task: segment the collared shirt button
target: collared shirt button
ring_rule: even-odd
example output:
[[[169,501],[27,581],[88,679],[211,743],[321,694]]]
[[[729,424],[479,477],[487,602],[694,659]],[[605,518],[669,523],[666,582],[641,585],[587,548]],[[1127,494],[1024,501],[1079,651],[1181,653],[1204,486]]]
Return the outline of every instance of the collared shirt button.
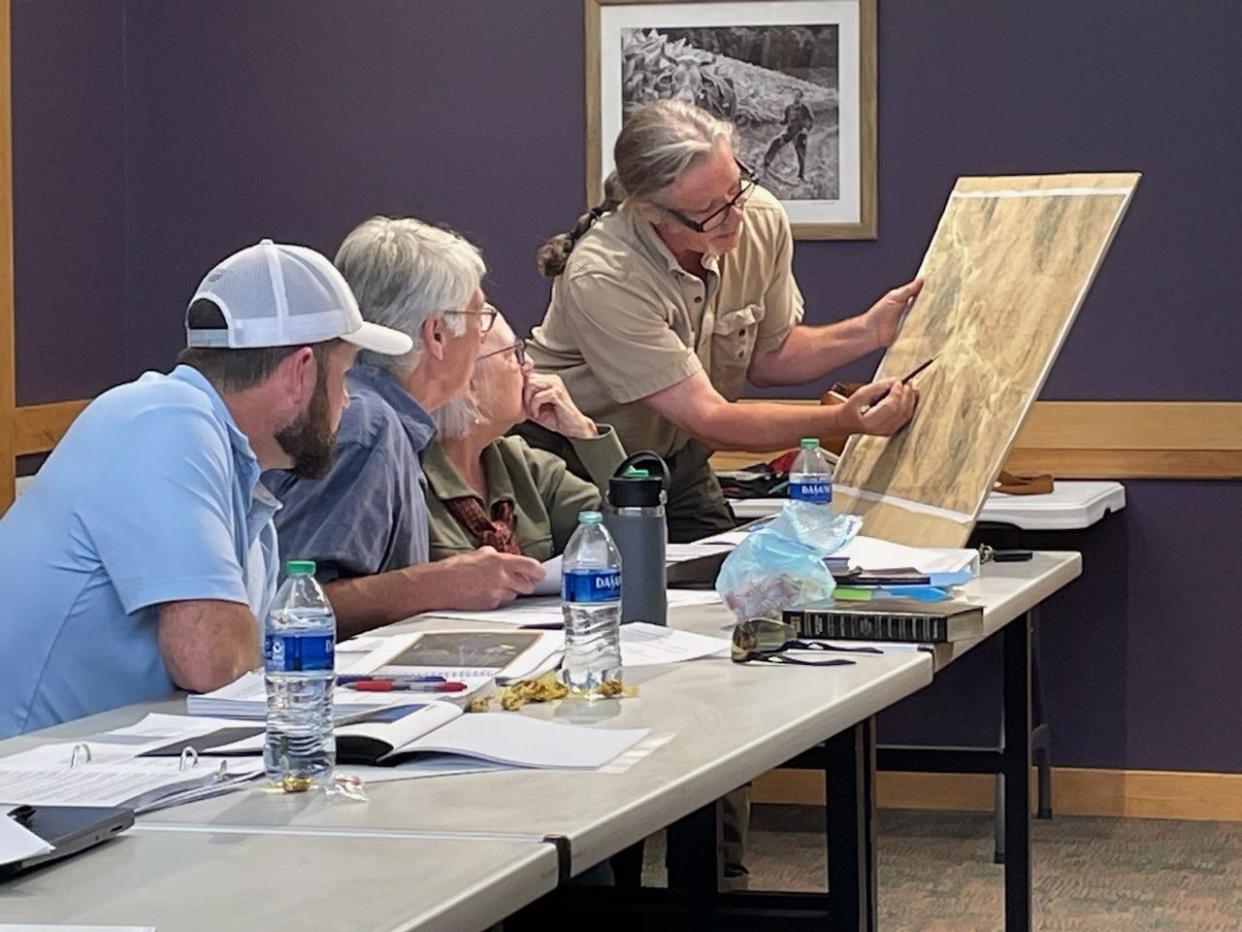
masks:
[[[703,299],[701,295],[696,295],[693,299],[695,303],[701,303]]]

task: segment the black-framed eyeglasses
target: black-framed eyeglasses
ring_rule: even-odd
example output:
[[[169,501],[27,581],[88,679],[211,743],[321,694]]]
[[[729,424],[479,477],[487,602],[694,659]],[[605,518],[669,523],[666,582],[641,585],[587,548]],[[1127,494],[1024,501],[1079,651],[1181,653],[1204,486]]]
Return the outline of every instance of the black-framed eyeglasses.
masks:
[[[513,344],[478,356],[476,362],[480,362],[485,359],[513,351],[515,360],[520,368],[524,365],[527,358],[525,346],[525,340],[519,338]]]
[[[456,309],[440,311],[439,314],[444,315],[479,316],[479,330],[480,334],[488,333],[494,324],[499,312],[497,308],[490,304],[485,304],[482,310]]]
[[[696,232],[703,233],[719,228],[724,222],[730,210],[735,207],[741,209],[748,198],[753,192],[758,180],[756,173],[735,158],[735,163],[740,171],[738,192],[721,207],[714,211],[702,220],[694,220],[676,209],[661,205],[663,209],[683,225]]]
[[[827,660],[811,660],[790,656],[787,651],[796,650],[880,654],[881,650],[871,647],[840,647],[821,641],[806,641],[795,638],[796,632],[792,625],[770,619],[753,619],[740,622],[734,628],[731,645],[731,660],[736,663],[758,661],[799,665],[831,666],[850,665],[855,661],[842,658]]]

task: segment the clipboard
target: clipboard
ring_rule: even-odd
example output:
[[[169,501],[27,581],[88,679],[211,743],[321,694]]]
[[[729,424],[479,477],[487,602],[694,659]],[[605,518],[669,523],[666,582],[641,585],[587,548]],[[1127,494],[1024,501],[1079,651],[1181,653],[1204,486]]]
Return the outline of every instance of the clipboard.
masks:
[[[53,846],[52,851],[0,866],[0,882],[31,869],[68,857],[104,842],[129,828],[135,822],[133,809],[117,807],[20,806],[9,811],[7,815]]]

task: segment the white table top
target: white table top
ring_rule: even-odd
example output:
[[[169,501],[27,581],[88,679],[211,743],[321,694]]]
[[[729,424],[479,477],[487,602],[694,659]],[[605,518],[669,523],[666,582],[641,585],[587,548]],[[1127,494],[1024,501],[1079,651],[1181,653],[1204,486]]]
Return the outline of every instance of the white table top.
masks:
[[[937,671],[966,653],[1014,619],[1037,606],[1048,597],[1082,574],[1082,558],[1078,552],[1036,551],[1030,561],[1007,563],[990,563],[983,565],[980,576],[962,588],[962,595],[966,600],[984,603],[984,634],[979,638],[937,645],[935,651]]]
[[[576,874],[823,740],[863,720],[930,683],[933,669],[932,654],[898,649],[879,656],[859,655],[855,666],[819,669],[769,665],[736,665],[719,658],[627,671],[626,681],[639,686],[639,697],[617,701],[526,706],[523,714],[595,723],[605,727],[645,727],[672,739],[622,772],[507,771],[428,778],[374,785],[367,804],[350,804],[316,795],[280,796],[254,789],[144,816],[138,826],[264,833],[444,832],[469,837],[475,845],[522,835],[527,844],[547,833],[569,837]],[[1039,552],[1028,563],[986,564],[981,577],[965,587],[967,595],[985,602],[985,634],[991,634],[1081,574],[1079,554]],[[183,711],[182,699],[112,711],[0,743],[0,754],[15,752],[42,741],[75,738],[132,723],[148,711]],[[722,605],[679,609],[671,619],[674,626],[725,636],[733,618]],[[939,668],[978,644],[978,640],[937,647],[935,666]],[[460,627],[463,623],[431,619],[405,623],[425,627]],[[441,890],[449,900],[459,888],[449,883]]]
[[[5,883],[0,889],[0,921],[153,926],[161,932],[216,932],[238,929],[314,928],[379,932],[414,929],[456,931],[484,929],[557,886],[556,850],[549,844],[392,836],[234,834],[193,831],[154,831],[135,826],[118,838],[52,866]]]
[[[1101,520],[1106,514],[1124,509],[1126,503],[1124,486],[1114,481],[1082,481],[1056,480],[1052,494],[1026,496],[992,493],[985,502],[977,521],[1011,525],[1023,530],[1070,530],[1087,528]],[[778,498],[731,500],[734,513],[740,519],[750,520],[775,513],[787,499]]]
[[[213,826],[370,828],[415,829],[451,832],[558,834],[570,838],[574,874],[585,869],[829,737],[852,726],[929,684],[933,662],[928,654],[908,651],[860,658],[856,666],[820,669],[734,664],[723,658],[629,671],[625,680],[638,686],[639,697],[617,701],[562,703],[527,707],[522,714],[615,727],[648,727],[671,740],[620,773],[517,770],[391,782],[371,787],[367,806],[346,806],[318,796],[276,797],[254,790],[152,814],[143,821],[168,824],[203,823]]]

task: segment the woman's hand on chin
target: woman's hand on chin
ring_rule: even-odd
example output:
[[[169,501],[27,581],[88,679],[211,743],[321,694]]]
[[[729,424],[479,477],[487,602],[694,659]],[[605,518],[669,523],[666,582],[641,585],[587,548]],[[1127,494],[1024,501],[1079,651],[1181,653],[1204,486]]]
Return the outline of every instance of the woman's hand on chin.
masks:
[[[598,433],[595,423],[576,407],[562,381],[557,375],[531,373],[527,377],[523,392],[524,409],[529,420],[566,437],[579,439],[595,437]]]

